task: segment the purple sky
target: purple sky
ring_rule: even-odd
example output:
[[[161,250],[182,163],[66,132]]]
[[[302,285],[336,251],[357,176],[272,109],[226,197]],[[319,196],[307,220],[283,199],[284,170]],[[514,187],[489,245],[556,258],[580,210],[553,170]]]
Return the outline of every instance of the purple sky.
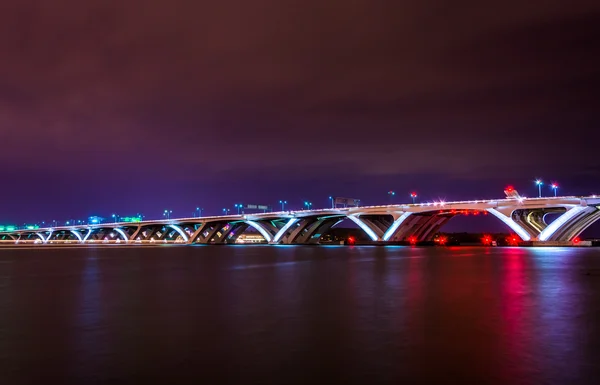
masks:
[[[298,209],[305,198],[317,207],[328,205],[328,195],[358,197],[368,204],[387,202],[387,190],[397,191],[398,201],[409,201],[408,193],[415,189],[423,199],[454,199],[502,196],[502,188],[511,183],[525,195],[535,195],[534,177],[560,181],[564,194],[600,193],[599,122],[600,56],[597,49],[600,20],[599,1],[505,1],[493,6],[479,1],[299,1],[273,0],[196,2],[179,0],[110,2],[97,0],[77,1],[5,0],[0,7],[0,153],[2,185],[0,223],[43,220],[143,212],[148,217],[158,217],[164,208],[172,208],[175,216],[191,215],[198,204],[209,214],[239,202],[273,204],[285,198]]]

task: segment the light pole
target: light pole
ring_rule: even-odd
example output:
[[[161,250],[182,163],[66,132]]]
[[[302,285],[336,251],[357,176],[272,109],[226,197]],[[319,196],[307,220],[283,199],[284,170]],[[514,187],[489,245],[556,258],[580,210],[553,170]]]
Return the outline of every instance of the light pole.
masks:
[[[310,211],[310,209],[312,205],[312,203],[307,201],[306,202],[305,200],[304,205],[308,211],[309,209]]]
[[[415,204],[415,201],[417,197],[417,193],[415,192],[411,192],[410,196],[411,196],[413,204]]]
[[[116,214],[112,214],[112,216],[114,223],[118,223],[117,222],[118,215]]]
[[[557,191],[558,187],[559,187],[557,183],[553,183],[552,182],[551,187],[554,191],[554,197],[557,197]]]
[[[284,211],[285,211],[285,204],[287,204],[287,201],[283,200],[280,200],[279,202],[281,205],[281,210]]]
[[[230,209],[225,208],[221,209],[223,210],[224,215],[228,215],[228,212],[229,214]]]
[[[169,210],[165,209],[163,215],[167,218],[165,219],[170,220],[170,215],[172,214],[172,210]]]
[[[331,207],[333,210],[334,206],[334,200],[333,196],[329,196],[329,200],[331,201]]]
[[[196,210],[197,216],[199,219],[202,215],[203,208],[197,207]]]
[[[242,204],[235,204],[234,207],[237,208],[237,213],[239,216],[240,212],[241,208],[242,208]]]
[[[535,183],[538,187],[538,197],[541,197],[542,195],[541,189],[543,185],[543,181],[540,179],[536,179]]]
[[[395,192],[393,191],[388,191],[389,201],[391,205],[393,198],[394,195],[395,197]]]

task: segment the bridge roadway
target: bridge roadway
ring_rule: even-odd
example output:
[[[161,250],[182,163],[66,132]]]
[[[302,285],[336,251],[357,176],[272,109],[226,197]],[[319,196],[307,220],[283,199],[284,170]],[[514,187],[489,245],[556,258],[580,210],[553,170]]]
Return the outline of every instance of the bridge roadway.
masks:
[[[96,225],[65,226],[32,230],[20,230],[0,232],[0,244],[85,244],[118,243],[134,244],[145,243],[216,244],[233,243],[247,228],[254,228],[271,244],[318,244],[322,235],[341,221],[348,219],[357,224],[374,243],[430,240],[455,215],[492,215],[501,221],[524,241],[553,242],[570,242],[600,217],[600,196],[571,197],[519,198],[389,205],[276,212],[256,214],[217,216],[163,220],[152,220],[133,223],[104,223]],[[547,221],[548,214],[559,215],[554,221]]]

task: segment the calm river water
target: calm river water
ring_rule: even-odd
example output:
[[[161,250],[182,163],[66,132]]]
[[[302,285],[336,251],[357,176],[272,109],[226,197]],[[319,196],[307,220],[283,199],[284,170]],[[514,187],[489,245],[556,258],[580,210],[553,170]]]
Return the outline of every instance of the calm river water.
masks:
[[[600,249],[548,248],[476,248],[193,246],[34,249],[0,249],[0,383],[5,384],[382,384],[600,384]]]

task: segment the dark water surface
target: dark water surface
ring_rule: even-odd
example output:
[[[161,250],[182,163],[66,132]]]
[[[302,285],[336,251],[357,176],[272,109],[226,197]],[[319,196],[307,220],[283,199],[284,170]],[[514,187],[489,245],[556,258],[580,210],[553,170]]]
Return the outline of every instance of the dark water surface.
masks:
[[[216,246],[184,247],[146,247],[30,249],[0,249],[0,384],[306,384],[600,384],[600,249],[563,248],[465,248]]]

